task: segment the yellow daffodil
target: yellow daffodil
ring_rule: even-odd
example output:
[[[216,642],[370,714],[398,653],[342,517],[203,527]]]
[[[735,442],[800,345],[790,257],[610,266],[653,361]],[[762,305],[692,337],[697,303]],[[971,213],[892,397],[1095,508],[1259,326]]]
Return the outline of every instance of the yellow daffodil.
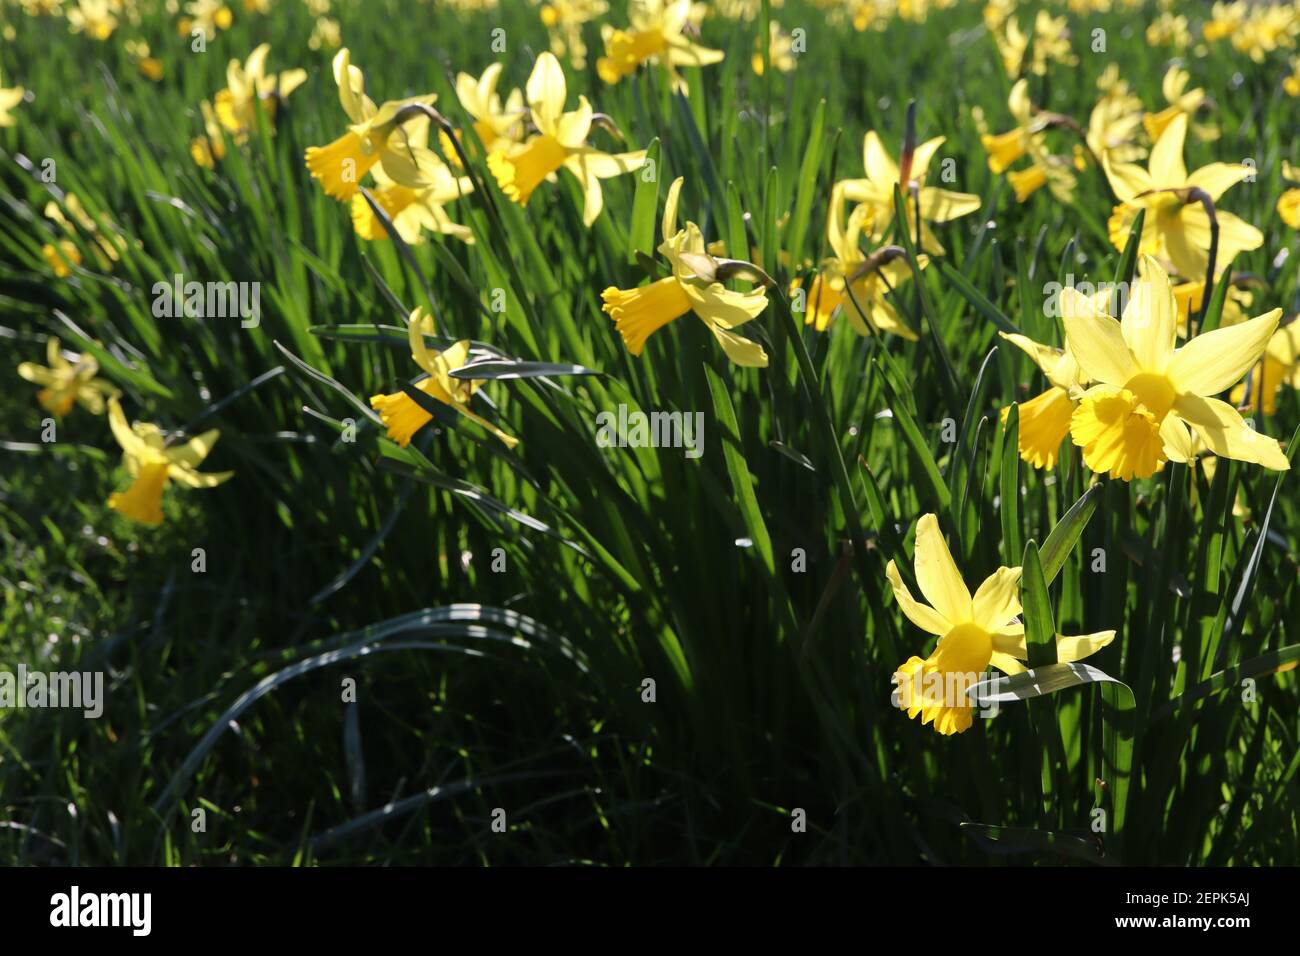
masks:
[[[1192,317],[1199,314],[1203,303],[1205,280],[1192,282],[1184,282],[1174,285],[1173,292],[1178,312],[1178,335],[1184,339],[1191,334]],[[1252,299],[1250,292],[1230,284],[1225,296],[1222,312],[1219,323],[1221,327],[1239,324],[1249,317],[1246,313]]]
[[[109,398],[108,415],[111,431],[123,451],[124,464],[133,481],[125,492],[114,492],[108,499],[108,506],[131,519],[148,525],[157,526],[163,521],[161,504],[165,486],[169,480],[193,489],[212,488],[231,478],[235,472],[209,473],[198,472],[197,468],[210,452],[219,438],[218,430],[209,430],[181,444],[170,445],[156,425],[140,421],[129,427],[117,398]]]
[[[1209,103],[1209,97],[1202,88],[1186,89],[1191,75],[1185,70],[1174,65],[1165,73],[1162,83],[1162,92],[1169,106],[1158,113],[1148,113],[1143,116],[1143,124],[1152,142],[1158,141],[1175,117],[1182,116],[1186,118],[1193,134],[1201,141],[1214,141],[1220,136],[1217,128],[1210,124],[1191,124],[1191,119],[1197,112]]]
[[[177,31],[179,35],[188,36],[196,29],[201,29],[207,39],[214,38],[218,30],[228,30],[233,22],[233,12],[220,0],[194,0],[185,5],[186,16],[177,21]]]
[[[431,317],[417,307],[409,316],[408,333],[412,359],[428,376],[413,386],[432,399],[447,405],[461,415],[475,422],[498,438],[509,448],[514,448],[519,441],[470,410],[470,402],[475,392],[485,383],[481,380],[469,380],[452,377],[450,373],[466,365],[469,357],[470,341],[460,340],[442,352],[427,347],[424,336],[433,332]],[[408,446],[415,433],[432,419],[432,415],[403,391],[390,394],[378,394],[370,397],[370,404],[379,414],[387,430],[388,436],[402,447]]]
[[[897,705],[944,735],[963,732],[971,727],[974,709],[966,691],[975,685],[990,665],[1009,675],[1024,673],[1027,652],[1019,591],[1022,568],[1001,566],[983,582],[972,596],[954,562],[934,514],[926,514],[917,521],[915,545],[915,573],[925,604],[913,598],[892,559],[885,570],[895,599],[904,614],[915,626],[939,639],[928,658],[912,656],[893,674]],[[1114,639],[1114,630],[1077,637],[1056,636],[1056,661],[1066,663],[1080,660],[1107,646]]]
[[[1039,343],[1019,333],[999,333],[1001,337],[1013,343],[1031,358],[1047,379],[1050,388],[1034,398],[1018,404],[1018,447],[1022,458],[1036,468],[1050,469],[1055,466],[1061,444],[1068,435],[1077,397],[1089,380],[1068,350]],[[1006,423],[1010,410],[1009,406],[1001,410],[1001,422]]]
[[[341,44],[341,27],[337,20],[322,16],[316,20],[311,34],[308,41],[308,48],[315,50],[324,48],[331,49],[338,49]]]
[[[628,12],[629,28],[623,31],[606,25],[602,32],[606,54],[597,60],[597,74],[607,83],[612,84],[633,73],[643,63],[650,62],[660,64],[668,74],[674,90],[686,91],[687,87],[678,70],[685,66],[703,66],[718,63],[725,57],[722,51],[704,48],[690,40],[687,33],[692,23],[692,0],[630,0]]]
[[[1291,188],[1283,192],[1279,197],[1276,207],[1279,216],[1286,225],[1294,229],[1300,229],[1300,188]],[[1300,183],[1300,170],[1294,167],[1288,162],[1284,161],[1282,173],[1285,179],[1292,182]]]
[[[859,335],[866,336],[872,331],[889,332],[910,340],[916,340],[918,335],[902,321],[885,295],[912,277],[911,270],[901,249],[889,246],[867,258],[859,246],[863,223],[870,212],[866,206],[858,205],[844,224],[842,188],[832,190],[832,199],[827,225],[827,239],[835,255],[825,261],[807,292],[805,322],[820,332],[826,330],[834,317],[842,312]],[[917,262],[924,270],[929,258],[921,253]]]
[[[1010,78],[1026,72],[1039,76],[1046,76],[1048,65],[1073,66],[1079,64],[1071,46],[1068,22],[1065,17],[1054,17],[1044,10],[1040,10],[1036,15],[1032,32],[1032,57],[1027,64],[1024,59],[1030,48],[1030,36],[1023,32],[1017,20],[1009,17],[1004,20],[1001,27],[991,30],[1006,72]]]
[[[306,163],[313,177],[320,181],[327,195],[342,201],[349,201],[356,194],[363,176],[376,165],[394,182],[412,189],[419,189],[429,185],[425,171],[436,157],[427,147],[417,147],[411,143],[401,124],[405,107],[419,105],[430,106],[436,99],[436,93],[376,105],[365,93],[364,75],[359,68],[351,64],[349,51],[343,47],[333,59],[333,74],[338,87],[340,103],[350,122],[347,133],[326,146],[307,148]]]
[[[1247,4],[1241,0],[1235,0],[1235,2],[1215,2],[1211,9],[1211,18],[1203,25],[1203,34],[1206,40],[1213,42],[1230,36],[1242,26],[1247,13]]]
[[[160,82],[164,75],[164,67],[161,61],[151,55],[149,44],[139,39],[125,43],[126,51],[136,65],[137,69],[142,76],[154,82]]]
[[[1008,100],[1008,108],[1017,125],[1010,131],[995,135],[985,133],[981,135],[981,141],[988,155],[988,164],[990,171],[999,176],[1026,154],[1031,137],[1041,129],[1041,125],[1035,123],[1033,106],[1028,93],[1028,81],[1022,78],[1013,85]]]
[[[269,123],[274,123],[278,105],[306,80],[306,70],[296,69],[268,75],[265,71],[265,63],[271,45],[264,43],[255,48],[243,65],[236,59],[230,59],[227,69],[227,87],[216,94],[214,105],[216,117],[224,129],[238,137],[246,134],[256,126],[256,108],[265,110]]]
[[[109,39],[118,26],[117,5],[111,0],[77,0],[77,3],[67,9],[66,18],[71,32],[85,34],[96,40],[103,41]]]
[[[1087,144],[1092,154],[1100,162],[1131,163],[1145,157],[1147,150],[1135,141],[1139,132],[1143,127],[1143,108],[1141,100],[1131,92],[1127,83],[1120,79],[1118,66],[1112,63],[1097,82],[1102,95],[1091,112],[1086,137]]]
[[[1290,74],[1284,78],[1282,85],[1285,93],[1289,96],[1295,98],[1300,96],[1300,56],[1292,58],[1290,66],[1291,70]]]
[[[200,103],[200,110],[204,123],[205,135],[193,138],[190,143],[190,156],[196,164],[208,169],[214,169],[217,162],[225,158],[226,152],[225,139],[221,125],[210,102],[205,100]]]
[[[463,72],[457,75],[455,87],[460,104],[473,120],[474,130],[485,150],[491,153],[499,147],[506,149],[523,141],[525,114],[523,92],[517,89],[512,90],[503,106],[496,89],[502,69],[502,64],[494,63],[485,69],[479,79]]]
[[[797,64],[797,57],[794,48],[793,36],[782,31],[779,24],[774,20],[769,23],[769,40],[768,55],[773,68],[779,72],[785,73],[792,72]],[[751,66],[755,74],[762,76],[764,72],[764,59],[760,37],[756,38],[755,45],[756,49],[751,58]]]
[[[608,7],[606,0],[547,0],[539,7],[539,17],[548,30],[551,52],[558,57],[567,57],[575,69],[581,70],[586,68],[587,47],[583,35],[583,25],[607,13]]]
[[[1262,362],[1254,366],[1246,380],[1233,390],[1230,400],[1237,406],[1253,412],[1262,409],[1264,415],[1271,416],[1276,413],[1276,398],[1278,390],[1284,383],[1293,389],[1300,389],[1300,321],[1292,321],[1277,330],[1269,340]]]
[[[1140,245],[1141,252],[1167,260],[1177,273],[1189,279],[1205,275],[1211,236],[1211,220],[1197,193],[1205,194],[1216,204],[1227,189],[1251,175],[1253,167],[1242,164],[1212,163],[1188,175],[1182,156],[1187,124],[1186,114],[1179,114],[1167,125],[1151,152],[1147,171],[1134,164],[1106,162],[1105,169],[1112,188],[1119,201],[1109,221],[1109,234],[1117,249],[1124,249],[1129,229],[1139,209],[1147,209]],[[1226,268],[1238,253],[1259,248],[1264,241],[1261,231],[1228,212],[1215,209],[1220,233],[1216,271]]]
[[[51,337],[47,343],[47,367],[29,362],[21,363],[16,370],[20,377],[42,387],[37,397],[40,406],[60,419],[69,413],[75,403],[95,415],[103,414],[106,398],[116,397],[121,393],[112,384],[96,377],[99,370],[98,362],[89,354],[76,355],[73,362],[63,356],[58,338]]]
[[[1192,43],[1192,37],[1187,17],[1164,10],[1148,27],[1146,33],[1147,43],[1152,46],[1169,45],[1180,51],[1186,50]]]
[[[82,255],[73,240],[84,236],[98,268],[106,272],[118,261],[126,242],[105,219],[92,217],[84,208],[75,193],[65,193],[62,207],[55,201],[47,202],[43,213],[71,238],[54,244],[47,244],[41,252],[59,277],[69,275],[72,266],[81,265]]]
[[[0,127],[7,127],[15,125],[16,119],[10,112],[23,101],[26,91],[21,85],[9,88],[0,87]]]
[[[1242,323],[1198,335],[1176,350],[1177,307],[1167,274],[1153,257],[1143,256],[1141,275],[1134,283],[1121,320],[1116,321],[1075,290],[1067,288],[1060,293],[1067,345],[1083,372],[1098,383],[1085,392],[1072,416],[1071,435],[1090,469],[1126,480],[1149,477],[1167,460],[1186,461],[1192,456],[1191,428],[1216,455],[1260,464],[1270,469],[1285,470],[1290,466],[1278,442],[1254,431],[1231,405],[1213,397],[1239,382],[1263,354],[1282,314],[1279,309]]]
[[[526,86],[525,93],[532,120],[539,132],[524,142],[489,154],[488,165],[506,197],[521,205],[526,205],[534,189],[543,181],[554,181],[557,171],[563,168],[578,179],[584,190],[583,223],[589,227],[599,215],[603,206],[601,180],[636,170],[645,162],[645,150],[608,155],[585,144],[594,116],[592,107],[585,97],[579,97],[578,110],[564,112],[567,90],[565,78],[559,63],[548,51],[538,57]]]
[[[937,137],[917,146],[911,156],[905,151],[898,165],[888,153],[874,130],[864,136],[864,178],[841,181],[845,199],[868,207],[862,229],[877,243],[894,223],[894,188],[900,186],[906,208],[905,219],[910,231],[916,228],[915,206],[919,205],[920,216],[921,246],[930,254],[942,254],[943,248],[927,224],[932,222],[945,223],[978,210],[981,204],[979,197],[925,185],[929,163],[945,141],[945,137]],[[913,189],[917,199],[912,198]]]
[[[670,185],[662,222],[662,242],[657,250],[670,262],[673,274],[642,287],[625,290],[610,286],[602,292],[603,310],[610,315],[629,352],[636,357],[640,355],[649,336],[672,321],[692,311],[705,323],[731,361],[741,366],[766,367],[769,358],[759,344],[735,334],[734,330],[759,315],[767,306],[765,291],[760,287],[748,292],[729,291],[718,279],[720,262],[709,255],[700,228],[692,221],[679,231],[676,222],[678,201],[683,179],[679,177]]]
[[[473,231],[468,227],[454,222],[443,207],[474,190],[471,178],[455,176],[450,168],[433,153],[424,159],[423,177],[428,184],[416,190],[394,182],[378,166],[370,170],[376,186],[370,190],[373,199],[389,217],[400,237],[410,246],[424,243],[423,230],[451,236],[473,244]],[[355,232],[363,238],[372,241],[389,239],[388,233],[364,196],[359,193],[351,199],[351,211]],[[405,126],[412,145],[422,149],[427,141],[429,122],[428,117],[418,117]]]

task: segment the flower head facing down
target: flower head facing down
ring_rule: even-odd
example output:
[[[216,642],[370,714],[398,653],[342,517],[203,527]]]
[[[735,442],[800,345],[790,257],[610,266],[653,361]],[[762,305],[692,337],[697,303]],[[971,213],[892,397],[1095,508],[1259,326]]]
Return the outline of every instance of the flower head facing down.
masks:
[[[360,69],[351,64],[349,51],[343,47],[333,59],[334,78],[338,86],[340,103],[350,122],[346,133],[326,146],[306,149],[306,163],[313,177],[320,181],[327,195],[342,201],[349,201],[356,193],[365,174],[378,164],[391,180],[412,189],[419,189],[429,185],[427,170],[432,169],[436,154],[411,142],[401,123],[405,108],[418,105],[429,106],[437,99],[434,93],[376,105],[365,93],[364,75]]]
[[[921,630],[939,639],[929,657],[912,656],[894,673],[897,706],[945,736],[962,732],[971,727],[974,709],[966,692],[991,665],[1009,675],[1024,673],[1027,653],[1020,598],[1021,567],[1001,567],[985,579],[972,596],[959,572],[933,513],[919,518],[916,528],[914,568],[924,603],[914,598],[892,560],[885,571],[895,599],[905,616]],[[1080,637],[1057,637],[1056,652],[1058,662],[1077,661],[1108,645],[1116,632],[1106,631]]]
[[[1255,463],[1274,470],[1288,470],[1289,463],[1278,441],[1256,432],[1230,404],[1213,397],[1237,384],[1260,359],[1279,322],[1280,308],[1236,325],[1197,335],[1180,348],[1175,348],[1179,312],[1168,276],[1155,258],[1143,256],[1142,269],[1119,321],[1100,311],[1095,304],[1072,288],[1062,289],[1061,304],[1068,348],[1083,372],[1097,383],[1084,393],[1071,419],[1071,435],[1090,469],[1126,480],[1149,477],[1167,460],[1186,462],[1194,455],[1191,429],[1215,455]]]
[[[123,451],[123,462],[133,482],[125,492],[114,492],[108,499],[108,506],[131,519],[152,526],[161,525],[163,518],[161,505],[164,489],[170,480],[187,487],[198,489],[215,487],[232,477],[235,472],[209,473],[199,472],[197,468],[211,451],[220,436],[218,430],[209,430],[181,444],[170,445],[157,425],[140,421],[129,426],[117,398],[108,399],[108,415],[111,431]]]
[[[470,340],[459,341],[442,351],[429,348],[425,342],[425,335],[432,333],[432,319],[420,307],[410,313],[408,324],[408,336],[412,358],[427,376],[413,386],[431,398],[448,406],[461,415],[475,422],[498,438],[509,448],[514,448],[519,441],[469,409],[470,400],[485,382],[453,377],[450,373],[468,364]],[[379,414],[387,430],[388,437],[406,448],[416,432],[432,419],[433,415],[403,391],[390,394],[378,394],[370,397],[370,404]]]
[[[691,221],[679,230],[677,226],[677,207],[683,179],[679,177],[670,186],[662,222],[662,242],[657,249],[671,265],[672,274],[639,288],[623,290],[610,286],[602,292],[603,310],[615,320],[616,327],[630,353],[639,357],[649,336],[672,321],[691,311],[704,323],[732,362],[746,367],[766,367],[769,359],[760,344],[735,333],[735,329],[759,315],[767,306],[766,294],[762,286],[747,292],[729,290],[718,278],[719,261],[708,254],[706,243],[698,226]]]
[[[43,366],[30,362],[21,363],[17,369],[19,376],[34,384],[42,386],[37,398],[42,408],[59,418],[66,416],[75,404],[79,404],[93,415],[104,413],[105,400],[119,396],[119,390],[110,383],[97,377],[99,369],[98,363],[92,355],[84,354],[77,356],[71,361],[63,355],[58,338],[52,337],[47,341],[47,365]]]
[[[583,223],[589,227],[599,215],[603,207],[601,180],[636,170],[645,162],[645,150],[609,155],[589,146],[585,143],[595,115],[586,97],[580,97],[577,110],[566,112],[567,85],[561,66],[552,53],[545,52],[538,57],[526,86],[525,94],[532,121],[538,132],[523,143],[503,147],[500,141],[487,160],[489,168],[507,198],[521,205],[526,205],[534,190],[544,181],[553,181],[561,167],[577,178],[584,191]]]

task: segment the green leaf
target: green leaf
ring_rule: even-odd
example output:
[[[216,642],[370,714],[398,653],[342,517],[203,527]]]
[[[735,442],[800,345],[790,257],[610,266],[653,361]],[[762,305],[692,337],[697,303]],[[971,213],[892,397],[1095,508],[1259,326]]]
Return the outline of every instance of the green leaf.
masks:
[[[1044,578],[1049,586],[1061,570],[1095,510],[1104,485],[1099,482],[1094,484],[1078,499],[1058,522],[1046,539],[1040,553]]]

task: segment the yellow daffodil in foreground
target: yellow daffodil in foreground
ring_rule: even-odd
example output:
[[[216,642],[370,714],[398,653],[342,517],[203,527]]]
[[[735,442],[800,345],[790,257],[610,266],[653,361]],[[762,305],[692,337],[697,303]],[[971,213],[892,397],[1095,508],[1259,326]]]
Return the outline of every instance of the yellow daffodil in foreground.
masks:
[[[1273,334],[1268,343],[1262,362],[1253,367],[1247,379],[1233,390],[1231,397],[1233,403],[1250,411],[1262,410],[1267,417],[1276,414],[1276,397],[1279,389],[1284,383],[1293,389],[1300,389],[1300,321],[1293,320]]]
[[[409,317],[408,332],[412,358],[428,377],[413,385],[420,391],[480,425],[499,439],[509,448],[514,448],[519,440],[507,434],[469,409],[473,393],[483,385],[483,381],[454,378],[449,374],[467,363],[470,345],[469,340],[461,340],[442,352],[426,347],[424,336],[433,332],[431,317],[417,307]],[[370,397],[370,404],[379,414],[387,430],[388,436],[402,447],[408,446],[415,433],[432,419],[432,415],[403,391],[390,394],[380,394]]]
[[[534,189],[543,181],[553,181],[558,170],[563,168],[576,177],[584,189],[583,223],[589,227],[599,215],[603,206],[603,195],[600,180],[639,169],[645,159],[645,150],[610,155],[587,146],[585,142],[595,115],[586,97],[580,97],[578,110],[564,112],[567,90],[565,78],[558,60],[547,51],[538,57],[526,86],[525,94],[533,122],[539,132],[525,143],[490,153],[487,163],[506,197],[521,205],[526,205]]]
[[[412,146],[420,150],[423,157],[422,178],[427,184],[417,190],[395,183],[377,166],[370,171],[376,183],[370,195],[390,218],[400,237],[410,246],[424,243],[423,230],[452,236],[468,243],[474,243],[472,229],[453,221],[444,208],[446,204],[472,192],[474,183],[467,177],[459,177],[434,153],[424,150],[430,127],[428,117],[418,117],[404,126]],[[382,241],[390,237],[363,194],[358,193],[351,199],[351,212],[355,231],[362,238],[373,241]]]
[[[268,121],[274,123],[279,102],[288,96],[306,80],[306,70],[296,69],[269,75],[265,72],[265,63],[271,45],[264,43],[254,49],[243,65],[236,58],[229,61],[227,71],[227,88],[218,92],[214,100],[215,114],[222,127],[229,132],[238,136],[245,135],[256,126],[256,109],[261,108],[266,111]]]
[[[16,122],[16,118],[12,115],[11,111],[22,102],[25,96],[25,89],[19,86],[8,88],[0,87],[0,127],[6,127],[13,126]]]
[[[919,204],[921,223],[921,246],[930,254],[942,254],[943,248],[926,223],[944,223],[979,210],[981,203],[978,196],[950,191],[925,185],[929,163],[946,139],[940,136],[921,144],[909,155],[906,147],[898,165],[886,151],[878,135],[872,130],[864,136],[864,179],[842,180],[843,194],[846,200],[864,205],[868,209],[862,225],[874,243],[878,242],[894,222],[894,188],[899,185],[905,202],[905,217],[909,230],[916,229],[915,206]],[[916,200],[912,198],[912,189],[916,189]]]
[[[1141,120],[1152,142],[1158,141],[1175,117],[1182,115],[1187,119],[1193,133],[1199,140],[1208,142],[1219,138],[1219,130],[1212,125],[1190,123],[1191,118],[1210,101],[1203,88],[1186,89],[1191,74],[1175,65],[1166,72],[1162,82],[1163,95],[1170,106],[1157,113],[1146,113]]]
[[[1135,282],[1120,322],[1110,317],[1074,289],[1064,289],[1060,296],[1067,346],[1084,373],[1097,382],[1082,397],[1072,416],[1071,435],[1090,469],[1126,480],[1149,477],[1167,460],[1185,462],[1194,454],[1189,426],[1216,455],[1259,464],[1278,471],[1290,468],[1279,442],[1253,430],[1230,404],[1213,397],[1239,382],[1263,354],[1282,314],[1279,309],[1239,324],[1198,335],[1176,350],[1177,308],[1168,277],[1156,260],[1144,255],[1142,273]]]
[[[729,291],[718,278],[723,263],[709,255],[700,228],[692,221],[679,231],[676,222],[678,200],[683,180],[680,176],[670,185],[662,222],[662,242],[657,250],[670,262],[673,274],[642,287],[625,290],[610,286],[602,292],[603,308],[615,321],[616,327],[630,353],[639,357],[650,334],[691,311],[703,321],[733,363],[750,367],[767,367],[768,357],[760,344],[735,334],[734,330],[759,315],[768,306],[765,291],[760,287],[748,292]],[[738,266],[753,269],[748,263],[733,263]]]
[[[163,521],[161,505],[165,485],[170,481],[195,489],[212,488],[231,478],[235,472],[209,473],[198,472],[197,468],[210,452],[219,438],[218,430],[207,431],[181,444],[168,445],[157,425],[140,421],[129,427],[117,398],[110,398],[108,402],[108,418],[114,437],[123,450],[124,465],[133,480],[126,492],[114,492],[108,499],[108,506],[129,518],[148,525],[157,526]]]
[[[1292,188],[1283,192],[1278,199],[1276,207],[1279,216],[1286,225],[1294,229],[1300,229],[1300,188]],[[1283,177],[1287,180],[1294,183],[1300,183],[1300,170],[1292,166],[1289,162],[1283,161]]]
[[[364,75],[360,69],[350,64],[350,52],[343,47],[333,59],[333,70],[341,105],[350,122],[347,133],[326,146],[307,148],[306,163],[313,177],[320,181],[327,195],[342,201],[350,200],[358,190],[361,179],[372,167],[379,165],[391,180],[412,189],[425,187],[424,169],[434,155],[426,148],[416,148],[399,124],[400,114],[406,106],[431,105],[436,99],[435,93],[385,103],[378,107],[365,93]]]
[[[1125,248],[1128,231],[1140,208],[1147,209],[1139,251],[1169,261],[1178,274],[1190,279],[1203,278],[1207,269],[1212,225],[1199,195],[1204,193],[1215,205],[1226,190],[1249,176],[1254,168],[1244,164],[1212,163],[1188,174],[1182,157],[1187,124],[1186,114],[1179,114],[1167,125],[1151,152],[1147,171],[1134,164],[1106,163],[1105,170],[1119,202],[1109,221],[1109,235],[1117,250]],[[1259,248],[1264,240],[1259,230],[1230,213],[1215,208],[1220,233],[1216,272],[1226,267],[1238,253]]]
[[[1076,403],[1075,397],[1088,382],[1072,355],[1066,350],[1039,343],[1021,334],[999,333],[1001,337],[1013,343],[1030,357],[1048,380],[1050,387],[1038,396],[1018,405],[1018,447],[1022,458],[1036,468],[1049,469],[1055,466],[1061,443],[1069,435],[1071,419]],[[1001,420],[1005,425],[1010,411],[1010,406],[1002,409]]]
[[[116,398],[120,393],[112,384],[96,377],[100,368],[93,356],[84,353],[71,362],[63,356],[58,338],[51,337],[47,343],[47,367],[29,362],[21,363],[16,370],[20,377],[42,387],[37,397],[40,406],[60,419],[69,413],[74,404],[79,404],[93,415],[103,414],[106,398]]]
[[[863,224],[869,213],[868,207],[860,205],[853,210],[846,225],[843,220],[842,189],[833,188],[827,227],[827,239],[835,255],[825,261],[807,292],[805,322],[820,332],[826,330],[834,317],[842,312],[859,335],[868,336],[872,331],[889,332],[910,340],[916,340],[918,335],[903,322],[886,295],[912,277],[903,249],[887,246],[868,257],[864,255],[859,245]],[[921,253],[917,262],[923,270],[927,264],[928,257]]]
[[[916,626],[939,639],[928,658],[912,656],[892,675],[897,688],[896,704],[944,735],[963,732],[972,725],[973,709],[966,691],[975,685],[990,665],[1010,675],[1024,672],[1027,655],[1024,628],[1018,617],[1022,610],[1019,594],[1021,568],[1004,566],[984,580],[972,597],[957,568],[933,514],[925,514],[917,523],[915,546],[915,576],[926,604],[914,599],[892,560],[885,570],[896,601],[906,617]],[[1114,630],[1078,637],[1057,637],[1056,654],[1058,662],[1067,663],[1083,659],[1112,642]]]
[[[723,52],[702,47],[690,40],[686,32],[692,27],[693,0],[629,0],[629,29],[621,30],[606,25],[602,32],[606,54],[597,60],[597,74],[607,83],[612,84],[633,73],[642,63],[651,62],[661,64],[668,74],[674,90],[686,91],[686,84],[677,69],[684,66],[703,66],[718,63],[724,58]]]

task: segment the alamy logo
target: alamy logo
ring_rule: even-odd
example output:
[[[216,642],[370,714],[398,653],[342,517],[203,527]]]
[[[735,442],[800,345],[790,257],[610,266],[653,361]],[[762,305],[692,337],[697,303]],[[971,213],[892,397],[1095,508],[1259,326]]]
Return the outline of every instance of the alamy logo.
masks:
[[[156,318],[240,318],[242,328],[255,328],[260,322],[260,282],[210,282],[184,281],[184,275],[176,274],[170,284],[164,281],[156,282],[152,288],[153,300],[152,313]]]
[[[687,459],[696,459],[702,456],[704,424],[704,412],[655,412],[629,411],[627,404],[619,404],[617,413],[603,410],[596,417],[597,432],[596,439],[599,447],[622,447],[683,448]]]
[[[21,663],[15,672],[0,670],[0,708],[60,708],[81,709],[85,718],[96,719],[103,714],[103,672],[51,672],[30,671]]]
[[[151,893],[81,893],[78,886],[73,885],[68,893],[56,893],[51,898],[50,924],[54,927],[66,928],[87,927],[130,927],[135,937],[148,936],[151,931]]]

